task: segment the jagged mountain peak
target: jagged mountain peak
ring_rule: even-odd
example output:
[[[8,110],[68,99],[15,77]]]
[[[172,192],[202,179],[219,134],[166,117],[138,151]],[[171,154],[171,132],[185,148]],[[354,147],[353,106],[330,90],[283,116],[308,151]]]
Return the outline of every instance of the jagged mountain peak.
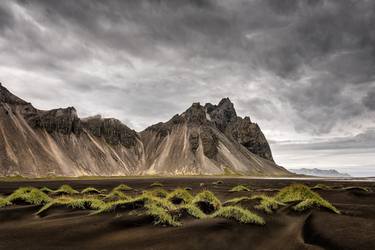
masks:
[[[124,175],[157,174],[168,175],[217,174],[232,173],[250,175],[284,175],[289,173],[274,163],[270,149],[266,140],[258,125],[251,122],[249,118],[238,117],[233,104],[229,98],[223,98],[217,105],[209,104],[202,105],[198,102],[194,103],[184,112],[176,115],[166,122],[161,122],[151,126],[139,133],[129,128],[119,120],[114,118],[104,118],[99,115],[82,119],[78,117],[77,110],[73,107],[61,108],[49,110],[39,110],[11,93],[0,84],[0,128],[0,151],[0,175],[8,175],[17,174],[29,176],[62,175],[68,176],[91,175]]]

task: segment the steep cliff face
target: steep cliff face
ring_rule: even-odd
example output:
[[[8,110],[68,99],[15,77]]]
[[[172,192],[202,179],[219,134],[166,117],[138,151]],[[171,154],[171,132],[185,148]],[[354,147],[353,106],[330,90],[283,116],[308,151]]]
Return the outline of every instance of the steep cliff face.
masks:
[[[183,113],[175,116],[167,122],[156,124],[139,133],[129,128],[118,120],[96,116],[83,119],[79,118],[75,109],[71,107],[46,111],[36,109],[29,103],[12,94],[0,84],[0,176],[20,175],[33,177],[48,176],[71,176],[94,175],[103,176],[122,175],[159,174],[169,175],[188,174],[223,174],[232,173],[252,175],[282,175],[289,174],[286,170],[278,166],[273,162],[271,152],[264,136],[257,125],[251,122],[249,118],[241,118],[237,116],[233,106],[229,99],[224,99],[217,105],[206,104],[205,106],[195,103]]]
[[[206,104],[205,106],[208,114],[210,118],[218,129],[228,137],[236,141],[246,148],[251,152],[263,158],[268,160],[273,161],[271,150],[267,141],[264,135],[256,123],[252,123],[249,117],[242,118],[237,116],[233,103],[227,98],[223,98],[218,105]]]

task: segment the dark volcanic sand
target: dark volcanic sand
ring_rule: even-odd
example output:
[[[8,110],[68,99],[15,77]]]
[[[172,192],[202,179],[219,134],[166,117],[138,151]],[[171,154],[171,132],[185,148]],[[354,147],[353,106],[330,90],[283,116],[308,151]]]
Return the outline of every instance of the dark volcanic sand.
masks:
[[[292,183],[301,182],[312,186],[318,183],[322,183],[332,186],[356,186],[369,187],[371,192],[352,190],[345,191],[341,190],[317,191],[341,211],[343,215],[339,215],[323,210],[315,209],[301,214],[297,214],[287,207],[282,208],[272,215],[267,215],[252,208],[253,203],[242,203],[265,218],[266,226],[245,225],[224,219],[208,219],[204,220],[188,219],[182,220],[184,226],[178,227],[170,227],[154,226],[147,217],[117,213],[88,216],[89,211],[84,211],[64,209],[52,209],[43,217],[35,216],[38,206],[12,206],[0,209],[0,249],[162,249],[295,249],[375,249],[375,182],[345,182],[316,180],[312,181],[271,179],[221,179],[225,182],[219,186],[211,183],[221,178],[136,178],[130,179],[83,180],[58,181],[0,182],[0,194],[7,195],[20,186],[31,186],[40,187],[47,186],[54,189],[63,184],[68,184],[79,190],[89,186],[93,186],[100,189],[104,188],[109,190],[121,183],[125,183],[138,190],[149,189],[149,185],[156,181],[163,183],[166,190],[178,187],[191,187],[195,193],[203,189],[208,189],[212,191],[223,201],[235,197],[254,194],[258,191],[272,194],[276,193],[272,189],[283,187]],[[253,191],[249,192],[229,193],[229,189],[238,184],[249,185]],[[205,183],[205,187],[200,187],[200,183]]]

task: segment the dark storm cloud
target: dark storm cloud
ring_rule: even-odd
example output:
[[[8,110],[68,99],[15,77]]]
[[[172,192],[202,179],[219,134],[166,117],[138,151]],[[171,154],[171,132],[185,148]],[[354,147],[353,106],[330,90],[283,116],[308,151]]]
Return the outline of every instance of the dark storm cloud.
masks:
[[[25,97],[36,98],[43,107],[66,106],[76,105],[83,115],[92,115],[98,112],[116,116],[125,121],[131,121],[138,130],[154,122],[169,119],[173,114],[181,112],[193,101],[218,102],[221,97],[230,96],[235,103],[241,115],[248,115],[263,124],[266,131],[274,132],[272,124],[281,123],[288,124],[276,132],[287,135],[291,129],[312,136],[344,131],[360,132],[375,126],[373,118],[374,106],[373,92],[375,77],[375,1],[333,0],[210,0],[164,0],[92,1],[86,0],[42,1],[9,1],[0,2],[0,58],[3,63],[0,72],[9,83]],[[53,98],[48,94],[37,95],[36,85],[50,93],[54,93]]]

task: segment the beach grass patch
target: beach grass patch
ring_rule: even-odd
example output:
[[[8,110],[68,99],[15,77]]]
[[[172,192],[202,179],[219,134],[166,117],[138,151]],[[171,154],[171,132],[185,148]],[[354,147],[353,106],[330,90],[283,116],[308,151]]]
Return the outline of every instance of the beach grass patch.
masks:
[[[207,215],[200,210],[199,208],[192,204],[185,204],[178,208],[178,210],[180,215],[185,213],[193,217],[198,219],[202,219],[207,218]]]
[[[265,223],[264,219],[258,215],[246,209],[236,206],[226,206],[221,208],[211,216],[214,217],[221,217],[229,219],[232,219],[238,222],[246,224],[251,224],[264,225]]]
[[[9,202],[6,198],[0,198],[0,208],[11,205],[13,203]]]
[[[162,183],[158,182],[153,182],[155,183],[150,184],[150,187],[163,187],[164,185]]]
[[[329,186],[324,184],[316,184],[315,186],[311,187],[311,190],[331,190],[333,189]]]
[[[187,204],[191,202],[193,198],[193,197],[188,191],[184,189],[179,188],[175,190],[168,194],[166,198],[174,204],[176,205],[183,204]]]
[[[157,204],[153,203],[146,203],[145,206],[146,211],[146,215],[153,217],[155,226],[156,225],[175,226],[181,226],[182,224],[175,219],[168,211],[165,207],[159,206]]]
[[[113,191],[120,191],[124,192],[125,191],[130,191],[134,189],[125,184],[121,184],[119,185],[112,190]]]
[[[228,200],[223,203],[223,205],[237,204],[242,202],[245,201],[251,200],[251,198],[247,196],[243,196],[241,197],[236,197]]]
[[[169,193],[164,189],[160,188],[156,188],[154,189],[145,191],[144,193],[147,194],[161,198],[165,198],[167,197]]]
[[[194,205],[200,209],[200,210],[206,214],[210,214],[220,209],[221,207],[221,203],[219,199],[211,192],[207,190],[206,190],[199,193],[193,198],[192,203]]]
[[[81,191],[81,194],[101,194],[101,191],[93,187],[88,187],[84,189]]]
[[[20,187],[11,194],[6,198],[7,201],[14,204],[18,202],[23,202],[34,205],[42,205],[48,203],[51,199],[50,197],[43,192],[36,188],[28,187]]]
[[[52,192],[55,194],[60,195],[70,195],[79,194],[79,192],[71,187],[70,185],[65,184],[63,185],[58,189]]]
[[[371,191],[367,188],[358,186],[350,186],[348,187],[344,187],[340,190],[351,191],[359,191],[367,192]]]
[[[238,185],[229,190],[229,192],[237,192],[246,191],[250,191],[250,190],[247,186],[243,185]]]
[[[105,207],[105,202],[102,201],[98,199],[92,198],[81,198],[63,197],[59,197],[61,198],[54,199],[48,203],[43,206],[36,214],[40,214],[49,209],[53,207],[63,206],[64,207],[75,209],[80,209],[84,210],[88,209],[93,210],[99,210]]]
[[[276,198],[264,195],[256,195],[251,197],[252,200],[258,200],[259,202],[259,204],[254,207],[254,208],[265,212],[270,214],[274,212],[273,211],[277,210],[280,206],[285,206],[285,204],[277,200]]]
[[[292,184],[292,185],[282,188],[279,192],[275,197],[277,200],[283,203],[298,202],[303,203],[297,205],[292,208],[298,211],[303,211],[312,207],[323,207],[328,209],[340,215],[340,211],[334,207],[331,203],[324,199],[317,193],[313,191],[308,187],[304,185],[300,184]]]
[[[212,182],[213,185],[222,185],[224,182],[220,180]]]
[[[45,192],[43,193],[49,194],[54,192],[55,191],[47,187],[42,187],[41,189],[40,187],[40,191]]]

